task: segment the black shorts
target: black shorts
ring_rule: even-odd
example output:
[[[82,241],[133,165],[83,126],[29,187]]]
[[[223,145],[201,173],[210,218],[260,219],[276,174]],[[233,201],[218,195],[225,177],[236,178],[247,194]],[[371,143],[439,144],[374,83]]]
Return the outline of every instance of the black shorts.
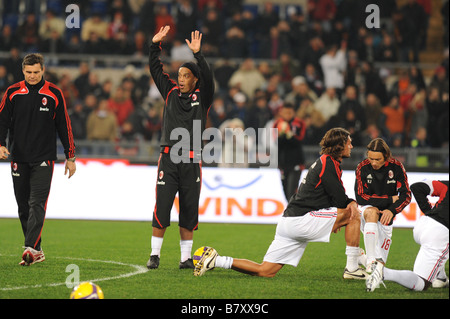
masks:
[[[196,162],[192,161],[188,162],[173,163],[168,153],[161,153],[158,162],[158,173],[156,185],[156,202],[153,215],[152,226],[160,229],[170,226],[170,216],[176,194],[179,193],[179,226],[191,230],[196,230],[198,227],[198,216],[199,200],[202,181],[201,170],[201,161]]]

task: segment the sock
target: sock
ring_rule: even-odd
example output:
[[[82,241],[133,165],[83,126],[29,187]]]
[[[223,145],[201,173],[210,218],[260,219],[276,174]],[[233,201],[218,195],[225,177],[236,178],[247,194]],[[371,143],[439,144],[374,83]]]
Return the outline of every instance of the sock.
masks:
[[[366,252],[367,259],[367,263],[366,266],[367,266],[373,261],[376,259],[376,247],[378,230],[377,223],[366,223],[364,229],[364,240]]]
[[[152,247],[151,255],[156,255],[159,257],[160,257],[161,249],[163,241],[163,237],[158,237],[152,236],[151,241],[151,249]]]
[[[360,255],[359,251],[359,247],[346,246],[346,250],[347,260],[346,269],[350,272],[357,270],[359,267],[358,263],[358,259]]]
[[[186,261],[187,259],[191,258],[191,253],[193,244],[193,240],[180,240],[181,261],[182,262]]]
[[[216,259],[215,263],[215,267],[227,269],[231,269],[232,263],[233,263],[233,259],[232,257],[222,256],[217,256]]]
[[[405,287],[415,291],[421,291],[425,288],[425,283],[423,279],[413,272],[408,270],[395,270],[387,268],[384,268],[384,279],[388,281],[392,281],[397,283]]]

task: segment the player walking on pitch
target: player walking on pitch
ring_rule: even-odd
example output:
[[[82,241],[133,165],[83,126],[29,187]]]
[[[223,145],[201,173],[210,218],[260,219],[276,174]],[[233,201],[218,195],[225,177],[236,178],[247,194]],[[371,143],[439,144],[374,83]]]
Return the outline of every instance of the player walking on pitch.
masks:
[[[193,53],[197,63],[189,62],[184,63],[178,70],[178,83],[169,78],[168,74],[164,73],[162,64],[159,57],[161,53],[161,44],[171,28],[166,26],[160,29],[158,33],[154,35],[150,48],[149,61],[151,74],[165,102],[163,118],[161,142],[161,151],[158,163],[158,173],[156,189],[156,202],[154,210],[152,223],[153,229],[151,243],[151,254],[146,266],[151,270],[159,267],[161,249],[166,228],[170,225],[170,215],[176,193],[179,193],[179,221],[181,258],[179,268],[193,268],[191,253],[193,241],[193,231],[198,228],[198,209],[201,184],[201,135],[205,127],[208,111],[212,103],[214,91],[213,75],[201,51],[202,34],[198,31],[192,32],[190,41],[186,39],[187,44]],[[175,140],[185,132],[189,133],[189,140]],[[194,140],[197,135],[199,140]],[[200,132],[195,132],[196,128]]]
[[[413,232],[414,239],[421,246],[415,261],[413,271],[407,270],[395,270],[384,267],[383,263],[375,262],[374,272],[366,279],[366,290],[371,292],[378,288],[380,283],[384,285],[383,280],[393,281],[405,287],[415,291],[422,291],[431,286],[438,288],[449,287],[449,280],[445,272],[445,265],[449,257],[449,214],[448,181],[426,180],[426,181],[415,183],[411,185],[411,189],[418,204],[421,210],[426,215],[421,217],[415,226]],[[439,197],[437,202],[433,207],[430,203],[427,196],[435,196]]]
[[[56,155],[56,138],[58,134],[63,146],[66,158],[65,173],[69,172],[69,178],[76,172],[75,155],[75,148],[70,121],[62,92],[56,85],[44,80],[43,75],[45,70],[44,59],[41,54],[33,53],[23,57],[22,68],[25,80],[11,85],[6,91],[0,104],[0,159],[6,159],[11,155],[11,168],[15,195],[18,207],[18,212],[25,240],[24,244],[25,248],[20,265],[29,265],[46,260],[41,245],[41,235],[44,223]],[[5,146],[8,133],[9,133],[8,145],[9,149]]]
[[[391,152],[389,147],[384,140],[380,138],[376,138],[367,145],[367,158],[360,163],[356,169],[355,195],[361,211],[361,231],[363,233],[367,259],[365,263],[366,271],[371,273],[373,263],[376,259],[380,262],[386,263],[392,242],[393,221],[395,216],[403,210],[411,202],[411,193],[408,182],[407,175],[402,164],[397,160],[391,156]]]
[[[337,232],[341,227],[345,227],[345,232],[347,263],[344,273],[344,278],[364,279],[367,275],[363,269],[359,268],[358,261],[360,254],[359,246],[360,230],[360,214],[356,202],[346,196],[342,182],[340,166],[342,159],[350,157],[352,148],[350,133],[342,128],[333,128],[328,131],[320,142],[321,150],[321,156],[310,167],[306,176],[302,181],[297,193],[293,195],[277,226],[275,236],[261,264],[248,260],[223,256],[219,256],[214,248],[208,248],[195,266],[194,275],[201,276],[207,271],[216,267],[231,269],[251,275],[266,277],[273,277],[286,264],[297,266],[309,242],[329,242],[331,232]]]

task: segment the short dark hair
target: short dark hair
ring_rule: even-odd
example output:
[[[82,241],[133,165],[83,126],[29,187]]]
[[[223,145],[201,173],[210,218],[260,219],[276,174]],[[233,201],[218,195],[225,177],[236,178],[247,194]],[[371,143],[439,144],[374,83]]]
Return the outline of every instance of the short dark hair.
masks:
[[[341,156],[348,139],[351,134],[347,130],[337,127],[339,128],[333,128],[327,131],[322,139],[320,143],[321,149],[320,154],[322,155],[324,154],[332,156],[336,160]]]
[[[32,65],[39,64],[41,65],[41,69],[43,69],[44,65],[44,58],[42,54],[36,53],[30,53],[25,56],[22,63],[22,69],[27,65]]]
[[[391,151],[389,147],[385,141],[381,138],[376,138],[369,142],[367,146],[367,151],[380,152],[383,154],[385,161],[389,160],[391,157]]]

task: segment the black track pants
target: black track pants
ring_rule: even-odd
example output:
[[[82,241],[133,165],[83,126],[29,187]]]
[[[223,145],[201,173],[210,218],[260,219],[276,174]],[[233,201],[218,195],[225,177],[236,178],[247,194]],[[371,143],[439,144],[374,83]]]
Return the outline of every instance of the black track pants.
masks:
[[[13,179],[14,191],[18,207],[18,213],[25,239],[24,243],[25,247],[31,247],[37,250],[41,250],[41,235],[45,218],[47,202],[49,195],[54,166],[54,161],[45,161],[37,163],[12,163],[11,167]]]

